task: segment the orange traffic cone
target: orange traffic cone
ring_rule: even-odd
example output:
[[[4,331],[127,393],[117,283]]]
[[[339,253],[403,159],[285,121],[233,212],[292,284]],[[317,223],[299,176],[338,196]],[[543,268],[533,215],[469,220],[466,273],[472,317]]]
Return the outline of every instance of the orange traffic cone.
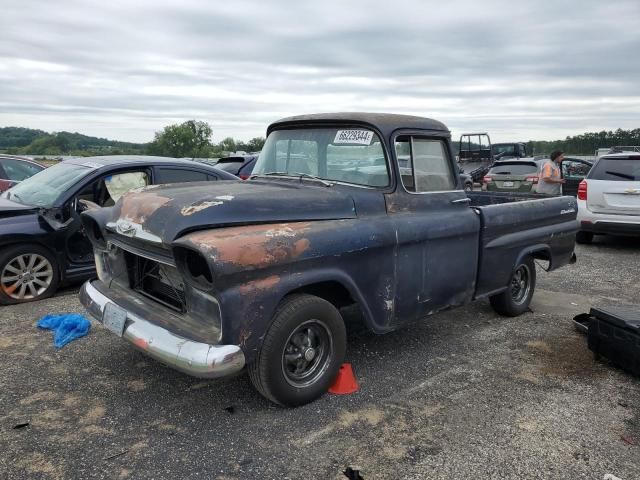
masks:
[[[336,378],[328,391],[333,394],[351,394],[358,391],[359,387],[350,363],[343,363],[340,368]]]

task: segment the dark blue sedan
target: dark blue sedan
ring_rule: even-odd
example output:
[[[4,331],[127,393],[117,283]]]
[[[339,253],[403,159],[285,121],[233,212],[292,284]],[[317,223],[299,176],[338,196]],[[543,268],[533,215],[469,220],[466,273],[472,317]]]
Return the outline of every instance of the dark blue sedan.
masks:
[[[71,159],[48,168],[24,180],[0,196],[0,305],[27,302],[51,296],[60,285],[84,280],[96,274],[92,246],[82,227],[79,214],[86,209],[113,205],[127,191],[155,184],[233,180],[238,180],[236,176],[211,166],[187,160],[158,157],[134,156],[108,156]]]

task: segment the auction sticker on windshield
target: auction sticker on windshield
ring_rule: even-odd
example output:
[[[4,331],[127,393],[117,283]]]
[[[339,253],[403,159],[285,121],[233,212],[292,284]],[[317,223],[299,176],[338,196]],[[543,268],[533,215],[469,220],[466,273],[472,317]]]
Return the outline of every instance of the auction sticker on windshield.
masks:
[[[370,145],[373,137],[373,132],[368,130],[338,130],[333,143],[336,144],[353,144]]]

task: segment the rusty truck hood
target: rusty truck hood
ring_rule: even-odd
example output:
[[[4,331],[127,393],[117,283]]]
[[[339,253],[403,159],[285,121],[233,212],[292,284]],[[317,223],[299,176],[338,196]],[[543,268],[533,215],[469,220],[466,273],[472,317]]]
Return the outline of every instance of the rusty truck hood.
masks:
[[[214,227],[279,222],[289,222],[311,220],[347,219],[356,217],[354,200],[350,195],[336,188],[302,182],[267,180],[263,181],[253,180],[249,181],[221,181],[152,186],[125,194],[111,209],[106,222],[107,228],[120,234],[150,241],[168,244],[185,233]]]

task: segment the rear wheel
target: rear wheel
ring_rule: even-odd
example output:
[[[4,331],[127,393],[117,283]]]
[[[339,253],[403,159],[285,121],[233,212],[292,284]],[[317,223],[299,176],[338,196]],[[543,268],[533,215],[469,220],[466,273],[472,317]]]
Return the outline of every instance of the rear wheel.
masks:
[[[490,297],[490,301],[491,305],[496,312],[505,316],[517,316],[528,310],[535,289],[536,279],[536,275],[535,264],[532,257],[528,257],[515,267],[510,281],[509,288],[500,294]]]
[[[305,294],[288,296],[278,308],[273,322],[266,334],[256,360],[248,366],[249,376],[254,387],[264,396],[275,403],[286,406],[298,406],[311,402],[325,393],[336,376],[339,368],[344,359],[346,348],[346,332],[343,320],[339,312],[332,304],[321,298]]]
[[[576,242],[582,244],[588,244],[592,243],[593,238],[594,234],[591,232],[582,231],[578,231],[576,235]]]
[[[473,183],[471,182],[465,182],[464,186],[464,190],[467,191],[473,191]]]
[[[12,304],[29,302],[49,297],[56,291],[59,281],[59,270],[54,257],[49,251],[37,245],[18,245],[7,248],[0,256],[0,304]]]

